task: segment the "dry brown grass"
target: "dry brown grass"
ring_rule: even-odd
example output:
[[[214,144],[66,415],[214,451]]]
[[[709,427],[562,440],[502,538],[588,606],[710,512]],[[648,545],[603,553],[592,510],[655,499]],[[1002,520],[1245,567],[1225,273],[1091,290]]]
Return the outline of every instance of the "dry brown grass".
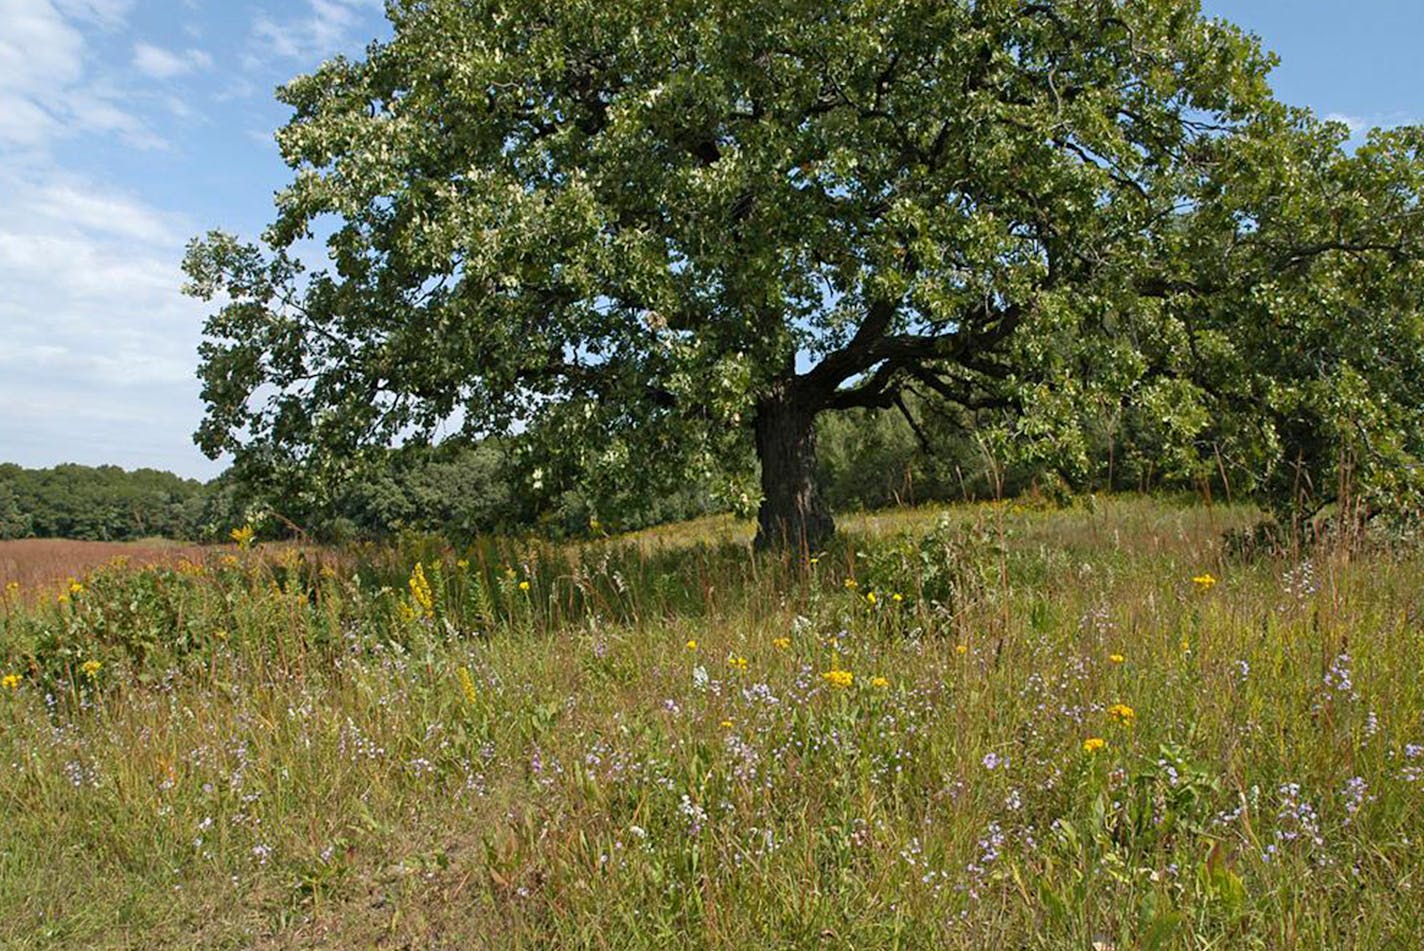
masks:
[[[43,590],[80,576],[102,565],[121,558],[133,566],[175,563],[181,559],[201,560],[214,549],[160,540],[133,542],[102,542],[55,539],[0,540],[0,587],[16,582],[22,591]]]

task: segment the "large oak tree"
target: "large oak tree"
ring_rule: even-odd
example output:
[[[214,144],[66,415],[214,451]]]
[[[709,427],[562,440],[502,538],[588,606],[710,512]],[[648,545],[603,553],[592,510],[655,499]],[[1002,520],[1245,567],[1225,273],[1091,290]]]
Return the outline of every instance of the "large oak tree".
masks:
[[[1082,418],[1123,403],[1150,410],[1172,452],[1280,493],[1326,482],[1341,460],[1380,493],[1415,492],[1420,369],[1419,134],[1411,129],[1377,136],[1356,155],[1342,149],[1346,131],[1276,102],[1266,80],[1273,61],[1248,34],[1203,16],[1192,0],[401,0],[388,6],[394,34],[357,61],[337,58],[279,91],[295,114],[277,137],[294,176],[261,247],[215,232],[189,247],[190,291],[222,305],[209,320],[201,370],[208,413],[197,438],[208,453],[235,452],[240,466],[331,474],[367,447],[429,436],[454,420],[474,434],[513,428],[582,471],[649,485],[754,453],[761,466],[760,541],[817,545],[833,528],[813,482],[816,415],[853,407],[905,408],[905,390],[993,417],[1018,450],[1070,467],[1083,453]],[[326,235],[330,266],[307,274],[291,249],[314,232]]]

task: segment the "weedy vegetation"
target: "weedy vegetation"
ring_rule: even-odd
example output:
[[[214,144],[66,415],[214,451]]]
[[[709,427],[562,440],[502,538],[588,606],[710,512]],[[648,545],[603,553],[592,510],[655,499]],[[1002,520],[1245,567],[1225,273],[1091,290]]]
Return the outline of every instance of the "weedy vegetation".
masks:
[[[751,553],[751,527],[722,520],[574,547],[496,540],[453,551],[431,538],[346,553],[231,551],[169,565],[99,568],[40,599],[12,587],[0,612],[0,945],[37,946],[1191,948],[1412,947],[1424,924],[1412,892],[1424,869],[1424,686],[1419,678],[1423,555],[1389,539],[1243,552],[1223,539],[1255,523],[1253,510],[1102,498],[1060,510],[997,504],[898,513],[853,521],[836,548],[793,559]]]

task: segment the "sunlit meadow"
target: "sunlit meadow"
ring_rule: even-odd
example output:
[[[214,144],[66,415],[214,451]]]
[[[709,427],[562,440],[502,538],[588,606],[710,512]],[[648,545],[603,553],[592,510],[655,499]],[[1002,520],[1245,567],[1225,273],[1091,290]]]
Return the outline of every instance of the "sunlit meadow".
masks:
[[[52,589],[7,589],[0,618],[0,946],[1191,948],[1417,948],[1424,830],[1423,556],[1385,539],[1244,551],[1227,540],[1257,519],[1250,509],[1102,499],[1060,511],[1002,504],[847,519],[840,548],[793,559],[753,558],[747,526],[721,519],[575,547],[501,541],[458,550],[416,538],[391,548],[321,553],[247,547],[162,567],[104,567]]]

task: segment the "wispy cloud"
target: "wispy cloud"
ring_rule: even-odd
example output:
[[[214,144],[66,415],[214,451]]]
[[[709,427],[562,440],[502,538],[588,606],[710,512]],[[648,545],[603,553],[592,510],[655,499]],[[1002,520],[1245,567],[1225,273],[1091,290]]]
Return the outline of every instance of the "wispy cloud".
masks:
[[[1343,123],[1348,129],[1352,139],[1361,138],[1369,131],[1376,128],[1393,128],[1405,125],[1417,124],[1421,121],[1419,117],[1400,112],[1360,115],[1338,112],[1329,112],[1323,117],[1328,121]]]
[[[50,0],[0,0],[0,87],[0,148],[36,150],[45,148],[56,139],[83,133],[114,134],[135,148],[162,147],[163,141],[143,120],[126,107],[127,97],[90,76],[86,69],[86,44],[83,32]],[[64,4],[77,16],[96,23],[112,25],[128,5],[91,0]]]
[[[252,29],[253,49],[248,61],[251,68],[276,58],[302,61],[314,64],[324,60],[349,47],[370,38],[362,33],[371,15],[383,9],[380,0],[307,0],[304,15],[278,21],[264,12],[255,18]]]
[[[181,51],[172,51],[142,41],[134,46],[133,65],[144,74],[156,79],[167,79],[212,67],[212,57],[202,50],[192,48]]]
[[[64,15],[74,20],[90,23],[108,30],[115,30],[122,26],[133,5],[132,0],[56,0],[58,8]]]
[[[193,367],[204,308],[180,294],[183,238],[195,229],[184,218],[160,211],[131,194],[56,170],[23,172],[0,170],[0,188],[12,212],[0,217],[0,369],[0,442],[9,458],[26,446],[37,447],[24,454],[32,465],[62,461],[55,451],[74,461],[166,466],[191,473],[211,473],[186,440],[201,415]],[[59,431],[73,437],[71,442],[54,438]],[[130,445],[122,432],[138,436]],[[39,451],[48,443],[51,456]]]

